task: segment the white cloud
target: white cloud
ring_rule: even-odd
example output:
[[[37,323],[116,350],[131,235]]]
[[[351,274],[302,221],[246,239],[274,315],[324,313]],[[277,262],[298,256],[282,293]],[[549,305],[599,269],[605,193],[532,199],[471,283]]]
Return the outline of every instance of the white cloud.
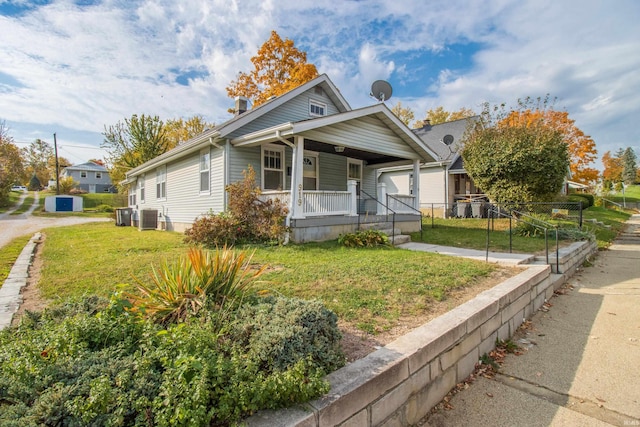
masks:
[[[380,0],[331,2],[312,0],[181,0],[105,0],[94,5],[81,7],[68,0],[58,0],[13,16],[0,16],[0,119],[19,124],[93,132],[97,140],[104,125],[112,124],[135,113],[157,114],[164,118],[201,114],[217,124],[229,117],[226,112],[231,102],[224,89],[239,71],[251,69],[250,59],[274,29],[308,52],[309,59],[331,78],[354,108],[372,103],[368,91],[373,80],[388,79],[402,87],[405,98],[396,97],[421,117],[427,109],[442,105],[447,109],[476,108],[484,101],[509,103],[526,96],[539,96],[548,93],[559,98],[558,105],[566,108],[582,129],[593,136],[601,153],[614,146],[630,146],[640,139],[640,132],[633,124],[640,111],[640,74],[640,28],[636,25],[640,14],[640,4],[632,0],[620,0],[613,6],[604,2],[573,0],[562,1],[536,0],[517,2],[506,0],[444,0],[425,3],[420,0]],[[446,54],[453,45],[463,46],[472,42],[474,55],[461,68],[434,63],[417,67],[412,57]],[[197,72],[186,87],[175,80],[189,72]]]

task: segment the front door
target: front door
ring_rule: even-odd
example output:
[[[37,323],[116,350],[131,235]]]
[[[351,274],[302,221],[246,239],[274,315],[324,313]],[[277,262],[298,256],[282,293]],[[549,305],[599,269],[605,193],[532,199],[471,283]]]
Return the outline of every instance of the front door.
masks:
[[[316,154],[305,153],[303,160],[303,190],[318,190],[318,155]]]

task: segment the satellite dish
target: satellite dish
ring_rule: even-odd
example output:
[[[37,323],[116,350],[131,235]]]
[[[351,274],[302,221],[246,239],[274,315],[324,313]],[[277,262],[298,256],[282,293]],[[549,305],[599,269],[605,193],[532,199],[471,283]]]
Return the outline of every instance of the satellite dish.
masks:
[[[382,80],[376,80],[371,87],[371,96],[375,98],[379,101],[383,102],[389,99],[392,95],[392,88],[390,84],[386,81]]]
[[[446,145],[448,146],[452,144],[454,142],[454,138],[452,135],[448,134],[442,138],[442,142]]]

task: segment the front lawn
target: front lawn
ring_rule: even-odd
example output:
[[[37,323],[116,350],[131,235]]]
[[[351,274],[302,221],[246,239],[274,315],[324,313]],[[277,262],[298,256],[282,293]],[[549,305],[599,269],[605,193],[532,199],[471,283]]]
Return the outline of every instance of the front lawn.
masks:
[[[472,284],[496,269],[495,265],[433,254],[390,248],[362,249],[345,248],[333,242],[275,247],[246,247],[255,252],[253,263],[270,265],[259,287],[274,294],[320,300],[343,320],[364,331],[374,333],[391,329],[402,316],[411,316],[429,309],[429,304],[446,299],[447,293],[451,290]],[[107,296],[118,288],[130,289],[135,277],[147,281],[152,265],[159,266],[164,259],[173,260],[187,251],[181,233],[150,231],[141,232],[132,227],[116,227],[111,223],[100,223],[46,230],[46,241],[42,253],[44,264],[40,280],[40,290],[44,298],[63,301],[71,297],[85,294]]]

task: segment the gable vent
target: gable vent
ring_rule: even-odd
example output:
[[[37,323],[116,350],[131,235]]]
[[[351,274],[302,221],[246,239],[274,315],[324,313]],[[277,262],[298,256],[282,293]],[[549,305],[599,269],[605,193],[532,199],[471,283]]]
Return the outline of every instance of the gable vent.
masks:
[[[315,86],[314,88],[314,92],[316,95],[323,96],[324,94],[324,93],[323,89],[319,86]]]

